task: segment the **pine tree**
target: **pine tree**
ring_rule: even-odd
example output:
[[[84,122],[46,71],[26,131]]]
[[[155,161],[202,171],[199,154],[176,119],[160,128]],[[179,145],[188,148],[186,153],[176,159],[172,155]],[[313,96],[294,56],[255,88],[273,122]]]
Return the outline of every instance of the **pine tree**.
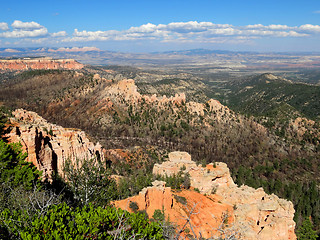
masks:
[[[315,233],[317,232],[313,230],[313,225],[309,218],[306,218],[303,222],[299,229],[298,228],[297,234],[298,240],[316,240],[318,237],[319,236]]]

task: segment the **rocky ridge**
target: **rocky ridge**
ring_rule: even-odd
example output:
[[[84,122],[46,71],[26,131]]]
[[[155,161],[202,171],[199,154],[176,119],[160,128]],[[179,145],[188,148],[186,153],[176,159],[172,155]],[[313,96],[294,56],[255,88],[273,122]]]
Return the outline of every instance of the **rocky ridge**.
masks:
[[[161,109],[161,106],[167,105],[169,103],[173,104],[173,109],[176,105],[181,106],[182,104],[186,104],[187,110],[191,113],[203,116],[206,111],[218,111],[222,114],[217,113],[217,118],[222,115],[227,113],[228,115],[231,111],[227,107],[222,105],[218,100],[211,99],[205,104],[200,103],[191,101],[187,102],[185,93],[176,93],[175,96],[167,97],[166,95],[160,96],[155,95],[157,94],[150,95],[146,95],[140,94],[134,80],[132,79],[123,79],[105,89],[105,92],[108,93],[107,96],[102,96],[105,98],[103,102],[110,102],[110,98],[113,102],[115,101],[119,101],[119,96],[124,100],[129,102],[133,104],[138,104],[142,102],[157,104]]]
[[[0,71],[16,71],[29,70],[50,69],[68,69],[70,70],[81,69],[85,66],[73,59],[62,59],[40,58],[34,58],[30,59],[28,58],[24,58],[22,59],[7,59],[9,60],[0,59]]]
[[[188,153],[182,152],[174,152],[169,154],[169,161],[160,164],[156,164],[153,170],[153,174],[168,175],[176,174],[180,171],[190,174],[191,187],[200,189],[200,193],[184,190],[181,192],[174,192],[169,188],[164,186],[164,182],[155,182],[153,187],[149,187],[142,190],[139,195],[122,201],[115,202],[116,206],[130,210],[129,205],[130,202],[136,202],[140,210],[146,210],[149,216],[153,215],[156,209],[163,209],[166,217],[180,226],[186,223],[186,218],[194,206],[195,214],[191,214],[190,219],[196,234],[206,238],[214,236],[218,236],[220,227],[229,234],[235,234],[241,239],[251,240],[256,239],[266,240],[273,239],[297,239],[294,232],[295,224],[293,220],[294,212],[293,204],[286,200],[278,198],[275,194],[270,195],[266,194],[262,188],[256,189],[246,186],[239,187],[233,182],[226,164],[220,163],[210,164],[204,167],[199,166],[193,161]],[[178,201],[185,197],[186,202],[182,203]]]
[[[68,129],[48,122],[36,113],[22,109],[18,109],[12,112],[13,116],[10,120],[12,127],[10,132],[6,136],[9,142],[20,142],[24,151],[28,153],[27,161],[32,162],[39,170],[43,171],[43,176],[50,179],[53,172],[58,172],[61,176],[63,172],[63,164],[65,160],[69,159],[74,162],[77,159],[88,159],[100,157],[103,161],[104,157],[101,146],[98,142],[96,145],[90,141],[84,132],[76,129]]]

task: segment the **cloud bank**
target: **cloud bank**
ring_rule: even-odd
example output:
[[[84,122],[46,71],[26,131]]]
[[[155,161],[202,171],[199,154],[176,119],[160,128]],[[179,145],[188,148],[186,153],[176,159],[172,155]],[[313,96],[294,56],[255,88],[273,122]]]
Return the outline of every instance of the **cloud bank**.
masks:
[[[33,21],[29,22],[23,22],[19,20],[15,20],[9,27],[9,23],[0,22],[0,41],[5,40],[12,44],[18,44],[23,41],[35,44],[52,43],[63,45],[69,43],[75,43],[99,41],[139,41],[144,40],[161,42],[194,43],[219,43],[223,42],[236,43],[250,41],[263,38],[305,38],[315,36],[319,36],[320,32],[320,25],[305,24],[298,26],[292,26],[277,24],[266,25],[258,24],[254,24],[242,26],[237,26],[229,24],[221,24],[210,22],[199,22],[195,21],[183,22],[173,22],[166,24],[160,24],[156,25],[151,23],[144,24],[140,26],[133,26],[125,30],[103,30],[95,31],[74,29],[74,32],[68,34],[66,31],[62,30],[58,32],[49,32],[47,28],[38,23]]]
[[[127,30],[119,31],[115,30],[99,31],[88,31],[86,30],[80,31],[76,28],[71,36],[62,40],[65,42],[75,42],[98,41],[114,41],[150,39],[158,40],[166,42],[169,41],[190,41],[205,42],[216,41],[220,38],[233,40],[238,39],[250,39],[266,37],[305,37],[315,33],[319,32],[320,26],[308,24],[300,26],[290,27],[286,25],[271,25],[265,26],[261,24],[257,24],[244,26],[235,26],[228,24],[217,24],[210,22],[203,22],[191,21],[189,22],[175,22],[167,24],[163,24],[155,25],[151,23],[145,24],[138,27],[132,27]]]

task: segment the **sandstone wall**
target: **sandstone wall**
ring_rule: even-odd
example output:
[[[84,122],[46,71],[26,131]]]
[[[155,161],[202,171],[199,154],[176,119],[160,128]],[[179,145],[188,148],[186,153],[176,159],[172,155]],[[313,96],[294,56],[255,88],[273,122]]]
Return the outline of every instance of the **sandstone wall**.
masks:
[[[57,125],[49,123],[37,114],[33,112],[20,109],[18,109],[13,112],[14,117],[10,119],[13,126],[11,132],[7,134],[8,140],[11,142],[20,142],[23,148],[28,154],[27,161],[32,162],[38,169],[43,171],[44,176],[50,179],[53,172],[55,171],[62,175],[63,164],[65,160],[69,159],[73,161],[77,159],[89,159],[99,157],[104,161],[104,156],[100,145],[98,142],[96,145],[89,141],[89,140],[84,132],[74,129],[67,129]]]
[[[38,58],[34,59],[20,59],[0,60],[0,70],[5,71],[14,71],[29,70],[50,69],[80,69],[84,67],[83,64],[82,64],[78,62],[73,59],[59,59],[41,58]]]

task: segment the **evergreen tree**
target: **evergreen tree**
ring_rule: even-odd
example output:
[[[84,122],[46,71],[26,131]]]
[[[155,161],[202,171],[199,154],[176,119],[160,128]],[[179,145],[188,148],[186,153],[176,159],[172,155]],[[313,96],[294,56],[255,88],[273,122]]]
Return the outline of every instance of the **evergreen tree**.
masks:
[[[313,225],[309,218],[306,218],[303,222],[299,229],[297,230],[297,234],[298,240],[316,240],[318,237],[319,236],[315,233],[317,232],[313,230]]]
[[[111,200],[116,198],[115,194],[117,194],[116,185],[115,181],[110,177],[110,171],[106,168],[105,164],[100,161],[100,159],[84,159],[80,160],[78,159],[74,162],[67,160],[64,164],[64,169],[63,167],[64,175],[66,181],[74,195],[74,200],[81,204],[86,205],[92,202],[99,204],[105,205]]]

